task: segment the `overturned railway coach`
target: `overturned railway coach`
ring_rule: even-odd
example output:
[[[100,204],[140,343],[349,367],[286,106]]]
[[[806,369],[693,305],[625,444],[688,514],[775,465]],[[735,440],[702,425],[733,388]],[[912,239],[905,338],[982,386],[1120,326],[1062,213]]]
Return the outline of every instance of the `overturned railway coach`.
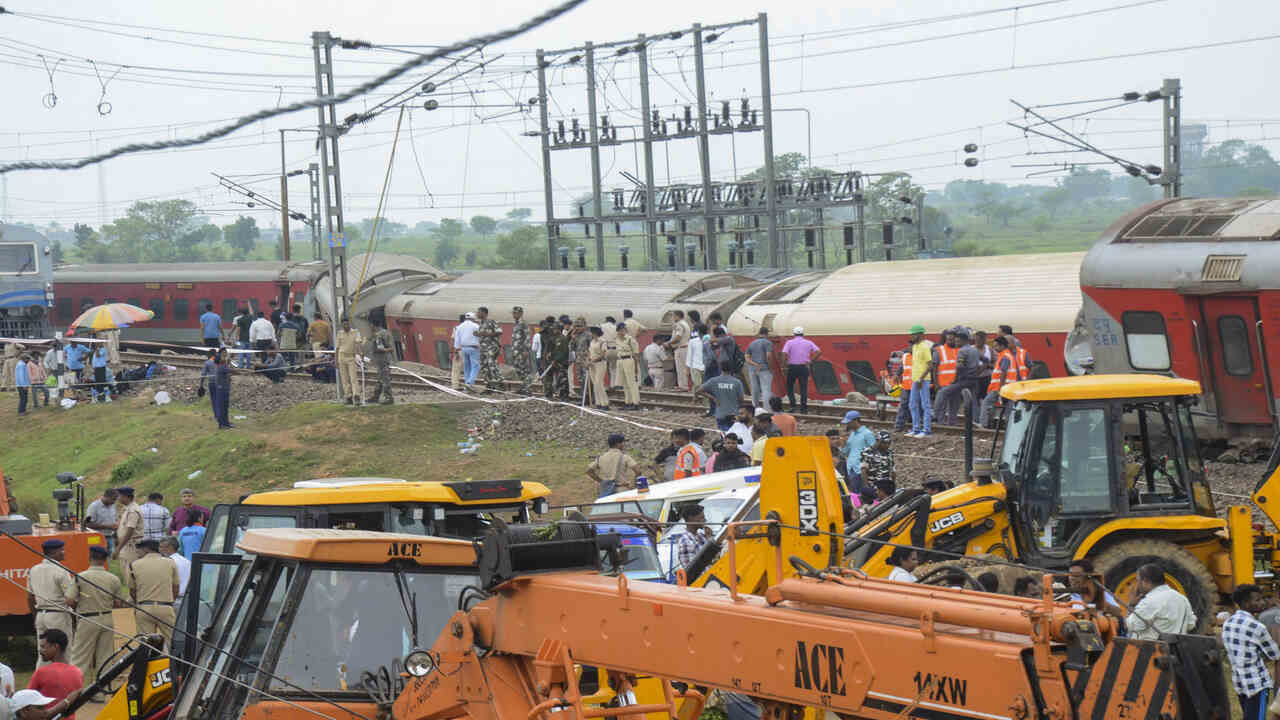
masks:
[[[937,343],[941,330],[957,326],[994,332],[1002,325],[1010,325],[1031,358],[1032,377],[1060,377],[1082,371],[1066,354],[1066,340],[1080,310],[1080,293],[1077,278],[1084,253],[1048,253],[859,263],[827,273],[809,273],[789,277],[760,289],[739,306],[728,320],[729,330],[743,346],[763,327],[769,328],[777,351],[799,326],[823,353],[811,368],[809,396],[820,400],[842,397],[853,390],[869,396],[880,392],[880,372],[885,369],[891,352],[905,349],[909,327],[923,324],[929,338]],[[774,394],[785,393],[785,368],[773,367]]]
[[[1276,424],[1278,374],[1280,370],[1280,200],[1268,198],[1166,199],[1140,208],[1113,223],[1088,253],[1079,272],[1084,305],[1078,340],[1091,346],[1095,370],[1100,373],[1146,372],[1196,379],[1203,387],[1202,418],[1221,435],[1269,435]]]
[[[448,283],[430,281],[389,300],[385,310],[389,328],[396,337],[404,359],[449,369],[452,333],[460,315],[485,305],[503,330],[504,359],[510,339],[513,306],[523,306],[526,322],[535,327],[546,315],[584,317],[590,325],[599,325],[609,315],[621,322],[623,309],[631,309],[642,328],[639,340],[641,348],[654,338],[670,336],[674,310],[697,310],[705,317],[716,311],[727,317],[760,282],[744,276],[726,272],[566,272],[493,270],[469,272]]]

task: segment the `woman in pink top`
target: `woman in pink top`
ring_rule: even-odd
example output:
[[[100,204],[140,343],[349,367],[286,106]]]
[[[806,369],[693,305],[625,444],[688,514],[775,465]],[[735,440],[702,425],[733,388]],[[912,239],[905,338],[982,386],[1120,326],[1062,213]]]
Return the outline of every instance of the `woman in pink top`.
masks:
[[[800,403],[800,413],[807,413],[808,387],[810,372],[810,365],[820,357],[821,352],[817,345],[805,337],[803,327],[798,326],[793,329],[793,337],[784,344],[780,352],[780,364],[785,364],[787,369],[786,378],[786,390],[791,412],[797,411],[794,392],[794,383],[799,381]]]

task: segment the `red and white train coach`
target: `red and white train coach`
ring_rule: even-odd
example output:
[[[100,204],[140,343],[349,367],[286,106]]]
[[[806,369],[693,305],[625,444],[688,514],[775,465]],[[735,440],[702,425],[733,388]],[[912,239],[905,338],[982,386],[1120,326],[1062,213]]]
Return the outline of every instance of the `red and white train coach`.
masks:
[[[741,275],[724,272],[621,272],[488,270],[467,273],[449,282],[429,282],[387,301],[385,308],[388,326],[396,336],[405,359],[448,369],[452,332],[462,314],[485,305],[504,330],[504,348],[510,337],[512,306],[524,307],[526,322],[535,325],[547,316],[585,317],[589,325],[601,324],[607,315],[622,321],[622,309],[630,309],[643,328],[639,340],[642,347],[656,335],[669,335],[673,309],[699,310],[704,318],[717,310],[727,318],[736,306],[760,282]]]
[[[1080,309],[1079,269],[1085,253],[1054,253],[859,263],[831,272],[792,276],[762,288],[741,304],[728,320],[729,330],[743,346],[763,327],[767,327],[778,350],[798,326],[822,349],[822,357],[813,365],[809,396],[820,399],[843,397],[849,390],[871,395],[880,391],[879,376],[892,351],[905,349],[909,327],[920,323],[935,342],[943,329],[960,326],[994,333],[1000,325],[1010,325],[1032,358],[1034,377],[1062,376],[1069,373],[1064,360],[1065,343]],[[774,392],[783,392],[784,376],[774,367]]]
[[[1226,435],[1269,434],[1276,421],[1277,395],[1275,381],[1280,370],[1280,200],[1266,198],[1170,199],[1142,207],[1112,224],[1086,256],[1079,277],[1084,300],[1080,341],[1090,343],[1096,372],[1144,372],[1166,374],[1198,380],[1204,389],[1202,409],[1216,420],[1217,430]]]

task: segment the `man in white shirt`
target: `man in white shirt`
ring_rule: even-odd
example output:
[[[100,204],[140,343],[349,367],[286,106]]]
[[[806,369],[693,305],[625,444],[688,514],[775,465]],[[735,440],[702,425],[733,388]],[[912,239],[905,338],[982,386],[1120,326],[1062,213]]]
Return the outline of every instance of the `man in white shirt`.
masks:
[[[670,356],[669,352],[655,340],[644,348],[642,354],[648,374],[652,381],[654,390],[662,390],[665,386],[665,362]]]
[[[734,422],[726,432],[736,434],[739,439],[739,449],[744,453],[750,456],[753,445],[753,434],[751,429],[751,425],[753,421],[752,411],[750,406],[744,406],[739,409],[738,414]]]
[[[275,343],[275,329],[271,322],[262,311],[258,311],[255,319],[250,326],[249,335],[251,347],[260,352],[264,352]]]
[[[179,550],[179,543],[177,538],[173,536],[167,536],[160,540],[159,553],[174,562],[179,576],[179,597],[184,594],[190,577],[191,563],[182,554]]]
[[[452,340],[450,354],[450,382],[453,389],[460,389],[460,385],[463,372],[463,364],[459,342],[459,332],[466,317],[464,313],[463,315],[459,315],[459,324],[452,330]]]
[[[888,560],[888,564],[893,567],[887,579],[897,582],[913,583],[918,582],[912,572],[919,564],[919,556],[916,550],[909,547],[898,546],[894,547]]]
[[[1190,634],[1196,627],[1197,619],[1187,598],[1167,584],[1164,572],[1157,564],[1148,563],[1137,570],[1139,599],[1125,619],[1131,638],[1143,640],[1158,640],[1161,634]]]
[[[468,386],[474,385],[479,369],[479,338],[477,334],[479,327],[475,320],[474,313],[467,312],[457,330],[457,345],[464,361],[464,384]]]

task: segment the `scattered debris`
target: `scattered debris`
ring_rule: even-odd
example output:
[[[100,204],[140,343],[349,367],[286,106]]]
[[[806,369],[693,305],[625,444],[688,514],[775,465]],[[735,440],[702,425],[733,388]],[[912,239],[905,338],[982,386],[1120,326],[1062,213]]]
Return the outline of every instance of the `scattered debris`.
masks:
[[[163,390],[155,392],[154,399],[154,403],[158,406],[168,405],[172,400],[170,394]]]
[[[203,470],[197,470],[188,474],[187,479],[193,480],[200,476]]]

